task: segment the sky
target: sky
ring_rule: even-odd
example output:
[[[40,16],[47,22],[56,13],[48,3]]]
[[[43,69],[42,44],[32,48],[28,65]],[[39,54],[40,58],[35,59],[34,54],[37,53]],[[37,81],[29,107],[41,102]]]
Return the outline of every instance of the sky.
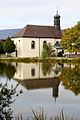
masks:
[[[58,8],[58,12],[61,17],[60,19],[61,21],[61,29],[63,29],[74,26],[79,20],[80,22],[80,0],[0,0],[0,30],[3,29],[9,29],[22,28],[26,25],[28,24],[35,25],[54,25],[54,16],[56,13],[56,12]]]

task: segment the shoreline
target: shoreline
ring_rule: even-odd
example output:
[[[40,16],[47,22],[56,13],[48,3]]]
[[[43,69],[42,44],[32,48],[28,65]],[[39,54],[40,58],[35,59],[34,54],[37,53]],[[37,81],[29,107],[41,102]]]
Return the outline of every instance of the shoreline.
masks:
[[[31,63],[32,62],[33,63],[42,62],[55,63],[69,63],[67,62],[76,63],[80,63],[80,58],[74,58],[60,57],[52,57],[45,59],[33,57],[31,58],[26,58],[28,57],[24,58],[12,57],[1,57],[0,60],[0,62],[18,62]]]

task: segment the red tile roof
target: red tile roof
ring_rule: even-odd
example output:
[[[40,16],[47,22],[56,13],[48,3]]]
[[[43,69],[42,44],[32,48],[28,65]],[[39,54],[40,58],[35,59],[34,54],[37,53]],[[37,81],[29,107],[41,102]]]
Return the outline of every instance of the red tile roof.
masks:
[[[28,25],[26,26],[18,32],[13,36],[11,37],[14,38],[24,37],[37,38],[61,38],[61,31],[56,29],[54,26],[47,26],[33,25]]]

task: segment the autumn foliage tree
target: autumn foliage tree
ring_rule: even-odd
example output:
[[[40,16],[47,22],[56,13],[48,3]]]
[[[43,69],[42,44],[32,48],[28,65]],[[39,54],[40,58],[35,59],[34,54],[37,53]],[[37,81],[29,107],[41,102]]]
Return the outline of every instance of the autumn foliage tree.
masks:
[[[79,22],[73,27],[69,28],[65,30],[64,30],[61,42],[63,48],[67,50],[69,52],[76,52],[74,53],[80,52],[80,22]]]

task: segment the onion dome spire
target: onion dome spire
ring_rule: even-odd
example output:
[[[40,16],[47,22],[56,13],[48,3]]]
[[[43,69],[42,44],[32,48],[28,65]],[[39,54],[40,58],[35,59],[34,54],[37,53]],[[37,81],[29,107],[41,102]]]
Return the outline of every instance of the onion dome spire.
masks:
[[[59,31],[60,29],[60,14],[59,16],[58,11],[57,9],[56,14],[54,17],[54,27],[58,29]]]

